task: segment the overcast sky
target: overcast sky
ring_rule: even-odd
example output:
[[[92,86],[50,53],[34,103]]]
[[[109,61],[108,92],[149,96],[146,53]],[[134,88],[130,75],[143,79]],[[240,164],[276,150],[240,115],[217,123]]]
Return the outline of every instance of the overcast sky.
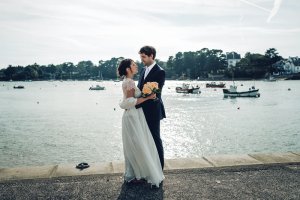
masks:
[[[104,60],[121,56],[131,58],[135,60],[139,60],[138,49],[144,45],[153,45],[157,50],[157,58],[166,61],[169,56],[173,56],[180,51],[196,51],[205,47],[209,48],[221,49],[226,52],[235,51],[243,55],[248,51],[260,53],[264,53],[267,48],[274,47],[283,57],[294,56],[300,56],[300,0],[150,0],[32,0],[0,0],[0,68],[6,68],[9,64],[16,65],[26,65],[35,63],[42,64],[57,64],[70,61],[75,64],[82,60],[91,60],[96,64],[100,59]]]

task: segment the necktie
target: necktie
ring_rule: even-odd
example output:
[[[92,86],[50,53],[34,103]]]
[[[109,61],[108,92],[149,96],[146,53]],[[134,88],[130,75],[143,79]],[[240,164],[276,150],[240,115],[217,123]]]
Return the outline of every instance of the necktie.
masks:
[[[149,72],[149,67],[147,67],[145,72],[144,79],[146,78]]]

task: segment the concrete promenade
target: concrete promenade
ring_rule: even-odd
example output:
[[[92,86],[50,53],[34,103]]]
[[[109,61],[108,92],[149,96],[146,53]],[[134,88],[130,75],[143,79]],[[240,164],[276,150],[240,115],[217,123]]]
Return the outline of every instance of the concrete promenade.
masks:
[[[284,153],[253,154],[237,155],[229,155],[207,156],[201,158],[187,159],[169,159],[165,161],[165,168],[164,173],[166,178],[160,188],[152,189],[146,184],[124,184],[122,174],[124,170],[124,163],[120,162],[96,163],[90,163],[91,167],[83,170],[79,170],[75,168],[75,164],[31,167],[17,168],[0,168],[0,199],[115,199],[300,199],[300,152],[288,152]]]

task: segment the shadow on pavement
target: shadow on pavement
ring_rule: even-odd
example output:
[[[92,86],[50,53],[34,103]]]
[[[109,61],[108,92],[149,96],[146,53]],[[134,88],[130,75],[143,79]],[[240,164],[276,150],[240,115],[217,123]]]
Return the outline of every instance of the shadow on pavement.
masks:
[[[123,183],[120,193],[118,197],[118,200],[134,200],[149,199],[162,200],[163,198],[164,192],[163,187],[163,183],[160,184],[162,185],[158,188],[151,188],[149,184],[133,184]]]

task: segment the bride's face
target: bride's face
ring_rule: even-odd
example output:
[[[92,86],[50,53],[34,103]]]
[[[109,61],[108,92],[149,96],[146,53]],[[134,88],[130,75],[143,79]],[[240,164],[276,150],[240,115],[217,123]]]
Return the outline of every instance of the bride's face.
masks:
[[[138,72],[138,67],[136,63],[134,62],[132,62],[130,66],[132,74],[137,74]]]

